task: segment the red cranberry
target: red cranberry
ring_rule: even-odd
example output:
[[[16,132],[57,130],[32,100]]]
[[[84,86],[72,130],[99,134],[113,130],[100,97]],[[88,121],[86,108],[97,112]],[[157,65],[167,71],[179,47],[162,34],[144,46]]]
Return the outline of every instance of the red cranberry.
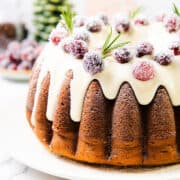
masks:
[[[130,51],[131,50],[129,50],[126,48],[120,48],[116,50],[115,50],[113,54],[114,58],[120,63],[126,63],[130,61],[132,57],[132,55]]]
[[[104,67],[103,61],[99,53],[94,51],[93,52],[89,52],[85,54],[83,61],[83,66],[85,71],[93,75],[102,71]]]
[[[70,52],[74,57],[78,59],[82,59],[83,58],[85,53],[88,52],[88,47],[86,43],[87,42],[85,42],[81,40],[73,40],[71,45],[70,46]]]
[[[5,60],[0,61],[0,67],[4,69],[8,69],[7,68],[11,62],[8,58],[3,59]]]
[[[31,70],[32,68],[32,63],[27,61],[22,61],[22,63],[18,65],[17,70]]]
[[[70,53],[71,49],[71,47],[73,40],[72,38],[66,38],[62,40],[61,45],[62,49],[67,53]]]
[[[135,17],[134,23],[137,25],[147,25],[148,23],[148,19],[146,17],[140,16],[136,18]]]
[[[161,22],[163,22],[166,16],[165,12],[164,14],[163,12],[161,15],[160,13],[157,17],[156,15],[156,21]]]
[[[75,28],[76,27],[80,27],[84,26],[86,21],[86,17],[78,15],[76,16],[75,16],[73,21],[74,23]]]
[[[161,65],[167,65],[171,63],[172,61],[172,57],[173,57],[171,53],[167,52],[162,52],[164,53],[160,53],[155,56],[154,60],[160,64]]]
[[[86,42],[89,42],[89,32],[87,30],[79,28],[78,28],[74,31],[73,36],[73,38],[77,40],[82,40]]]
[[[153,44],[151,44],[147,42],[141,42],[143,43],[139,43],[137,46],[136,51],[136,55],[137,57],[141,57],[145,55],[151,55],[153,53],[153,49],[154,49],[152,45]]]
[[[153,66],[150,62],[144,61],[140,62],[138,62],[134,67],[133,72],[133,76],[137,79],[143,81],[147,81],[154,78],[155,74],[155,71]]]
[[[86,28],[91,32],[97,32],[101,31],[103,22],[102,21],[102,20],[96,17],[92,17],[88,19],[86,24]]]
[[[23,48],[21,51],[21,60],[26,61],[32,61],[37,57],[36,54],[35,49],[33,47],[29,46],[30,47]]]
[[[17,64],[11,63],[10,63],[7,68],[9,70],[17,70]]]
[[[180,27],[180,18],[175,16],[170,16],[172,17],[167,17],[165,20],[165,26],[167,30],[167,31],[171,33],[172,32],[176,32]]]
[[[171,50],[175,53],[173,54],[177,56],[180,55],[180,41],[176,41],[172,43],[169,48]]]
[[[103,13],[100,13],[96,16],[99,18],[103,21],[104,25],[108,25],[109,22],[108,17],[108,16]]]
[[[0,61],[4,60],[5,58],[5,54],[1,53],[3,54],[0,54]]]
[[[116,23],[115,26],[116,31],[119,33],[124,32],[128,32],[130,28],[130,22],[128,18],[119,18]]]
[[[61,28],[63,29],[55,29],[51,32],[50,36],[50,40],[54,45],[58,45],[62,39],[66,37],[68,34],[68,33],[65,29]]]
[[[38,47],[38,43],[36,41],[29,39],[25,39],[27,40],[23,40],[21,44],[22,49],[23,48],[31,46],[31,47],[36,48]]]

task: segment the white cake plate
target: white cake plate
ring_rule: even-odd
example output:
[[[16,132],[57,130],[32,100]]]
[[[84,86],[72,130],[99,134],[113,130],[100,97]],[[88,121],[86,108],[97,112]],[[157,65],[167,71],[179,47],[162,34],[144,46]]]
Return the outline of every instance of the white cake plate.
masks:
[[[75,162],[64,158],[60,158],[52,154],[45,149],[37,139],[30,128],[26,121],[24,113],[23,114],[24,109],[21,109],[21,111],[17,111],[17,117],[13,118],[11,126],[13,130],[10,129],[12,136],[10,140],[11,144],[10,146],[11,154],[15,159],[27,165],[32,168],[55,176],[60,177],[72,179],[92,180],[99,179],[107,180],[111,179],[125,179],[129,180],[134,179],[142,180],[146,179],[146,180],[155,178],[159,180],[161,179],[165,180],[166,179],[180,179],[180,165],[173,165],[164,167],[156,168],[127,168],[129,169],[124,168],[102,167]]]

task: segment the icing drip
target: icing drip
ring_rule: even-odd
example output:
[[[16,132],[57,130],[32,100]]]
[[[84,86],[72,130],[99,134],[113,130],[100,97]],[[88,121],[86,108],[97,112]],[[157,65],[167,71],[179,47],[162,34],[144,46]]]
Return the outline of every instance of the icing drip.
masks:
[[[51,77],[49,90],[47,110],[47,118],[52,121],[58,95],[60,91],[62,82],[64,81],[65,75],[68,70],[73,70],[73,78],[70,85],[71,103],[71,117],[73,121],[80,121],[84,97],[87,89],[92,80],[98,80],[102,88],[104,94],[107,99],[115,99],[120,87],[124,82],[128,82],[134,90],[137,99],[140,104],[145,105],[149,104],[152,100],[159,86],[164,86],[168,92],[174,106],[180,106],[180,85],[179,81],[180,75],[180,56],[175,56],[172,63],[167,66],[162,66],[155,62],[151,56],[145,56],[141,58],[134,57],[133,60],[128,63],[124,64],[117,63],[112,56],[105,59],[104,62],[104,71],[93,76],[84,71],[82,64],[82,60],[78,60],[70,55],[63,52],[60,47],[52,45],[50,42],[44,50],[41,63],[42,63],[41,71],[39,76],[35,98],[35,104],[32,116],[32,124],[34,121],[34,114],[37,104],[37,100],[41,86],[41,83],[46,74],[49,72]],[[142,41],[147,41],[153,44],[156,53],[162,50],[168,50],[169,43],[179,38],[176,33],[169,34],[162,25],[161,23],[153,23],[146,26],[132,26],[132,32],[122,35],[121,41],[126,41],[130,40],[131,42],[130,47]],[[137,61],[150,61],[154,67],[155,71],[155,77],[148,81],[140,81],[134,78],[132,74],[132,68]],[[90,49],[98,46],[103,41],[107,34],[109,29],[107,27],[102,29],[102,31],[98,33],[92,33],[90,37]]]

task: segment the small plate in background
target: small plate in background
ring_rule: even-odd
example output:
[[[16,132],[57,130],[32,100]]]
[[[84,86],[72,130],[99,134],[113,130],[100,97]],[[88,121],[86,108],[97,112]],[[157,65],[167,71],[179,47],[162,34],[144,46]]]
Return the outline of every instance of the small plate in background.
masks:
[[[13,70],[9,70],[0,68],[0,76],[1,76],[6,79],[16,81],[28,81],[30,77],[31,73],[31,70],[23,70],[19,71]]]

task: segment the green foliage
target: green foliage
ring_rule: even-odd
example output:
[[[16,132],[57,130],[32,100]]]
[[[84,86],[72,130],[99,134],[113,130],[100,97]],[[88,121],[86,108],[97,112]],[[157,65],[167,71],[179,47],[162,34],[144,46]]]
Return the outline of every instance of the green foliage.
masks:
[[[105,58],[109,56],[111,51],[120,47],[122,47],[128,44],[130,42],[117,42],[119,39],[121,34],[119,33],[113,38],[112,28],[111,26],[109,34],[107,36],[105,41],[103,45],[102,52],[102,58]]]
[[[67,10],[62,12],[61,17],[62,20],[64,20],[67,27],[70,33],[72,33],[73,29],[73,20],[74,14],[75,13],[71,12],[70,8],[67,8]]]
[[[131,11],[130,12],[129,16],[131,20],[132,19],[133,19],[142,11],[142,7],[139,7]]]
[[[173,3],[173,11],[176,15],[180,17],[180,11],[176,5],[177,4]]]

